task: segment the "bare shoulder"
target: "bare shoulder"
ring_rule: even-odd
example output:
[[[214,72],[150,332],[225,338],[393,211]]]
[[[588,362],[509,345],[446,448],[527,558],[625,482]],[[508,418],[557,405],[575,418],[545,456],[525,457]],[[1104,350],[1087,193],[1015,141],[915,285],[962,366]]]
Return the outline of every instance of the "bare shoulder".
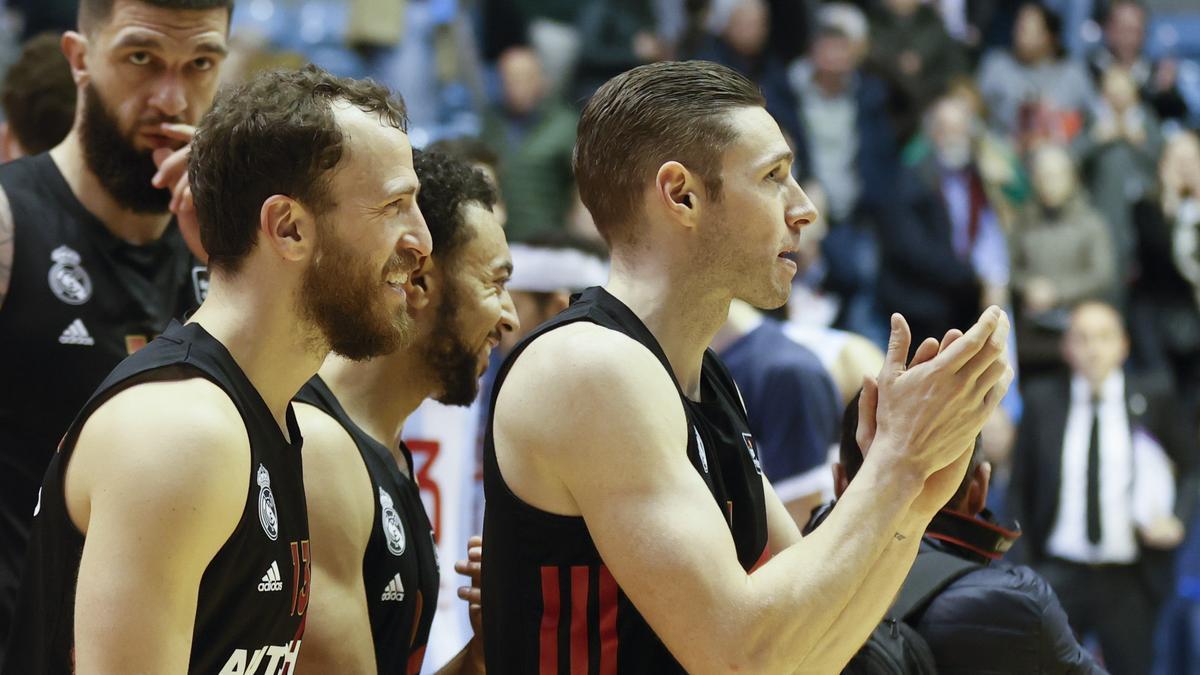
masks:
[[[69,511],[81,530],[85,531],[91,509],[98,504],[111,503],[123,510],[132,502],[144,507],[165,504],[192,504],[194,512],[205,511],[214,519],[238,521],[249,481],[250,445],[244,422],[229,396],[215,384],[199,376],[187,379],[137,384],[118,393],[96,409],[83,425],[67,470],[66,487]]]
[[[298,402],[293,404],[297,420],[303,439],[304,484],[314,550],[320,551],[322,559],[318,563],[323,569],[336,568],[351,571],[361,567],[361,557],[369,537],[373,519],[374,496],[370,477],[353,438],[337,420],[317,407]]]
[[[607,427],[618,421],[634,424],[638,418],[660,418],[673,407],[682,415],[677,389],[669,373],[649,349],[626,335],[597,325],[582,322],[559,328],[540,337],[528,346],[513,365],[506,378],[497,401],[497,424],[508,428],[523,427],[528,434],[546,433],[558,437],[567,432],[572,436],[592,432],[596,426]],[[530,426],[522,423],[535,420],[540,423]]]

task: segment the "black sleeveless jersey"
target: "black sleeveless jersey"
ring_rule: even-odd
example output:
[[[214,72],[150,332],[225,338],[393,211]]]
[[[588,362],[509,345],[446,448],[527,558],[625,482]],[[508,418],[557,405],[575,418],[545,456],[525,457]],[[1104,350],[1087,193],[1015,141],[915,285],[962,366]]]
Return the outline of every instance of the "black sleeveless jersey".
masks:
[[[289,406],[287,424],[292,443],[288,443],[262,398],[222,344],[197,325],[171,323],[160,337],[121,363],[100,386],[71,425],[60,450],[51,461],[41,490],[4,674],[8,675],[63,674],[73,673],[73,631],[75,587],[84,538],[69,518],[64,499],[64,475],[82,426],[94,410],[117,393],[142,382],[205,377],[225,391],[243,418],[250,445],[250,470],[246,478],[246,501],[240,522],[206,568],[200,583],[188,673],[276,675],[293,672],[304,629],[310,574],[310,548],[303,482],[299,431]]]
[[[170,320],[195,307],[208,281],[203,267],[194,261],[174,224],[154,243],[136,247],[117,238],[78,201],[48,153],[0,165],[0,181],[11,206],[14,227],[14,256],[8,292],[0,307],[0,464],[0,648],[7,637],[38,488],[61,436],[95,388],[121,360],[162,331]]]
[[[542,334],[572,322],[588,321],[631,337],[652,352],[675,382],[668,360],[654,336],[629,308],[601,288],[588,288],[572,305],[525,339],[510,354],[497,375],[484,449],[485,520],[484,524],[483,615],[487,672],[550,675],[684,672],[614,580],[596,548],[583,519],[548,513],[526,503],[509,490],[497,464],[493,431],[495,403],[507,374],[524,349]],[[687,457],[709,487],[731,530],[741,566],[750,571],[768,557],[764,490],[757,452],[734,381],[711,349],[705,355],[701,380],[702,402],[691,401],[680,390],[680,400],[687,417]]]
[[[296,400],[316,407],[335,419],[353,438],[370,476],[375,507],[370,537],[364,554],[362,570],[378,672],[382,675],[415,675],[420,672],[438,597],[439,579],[436,549],[431,527],[416,482],[402,474],[389,450],[362,430],[350,417],[321,378],[315,375],[297,395]],[[412,460],[408,447],[400,444],[411,474]]]

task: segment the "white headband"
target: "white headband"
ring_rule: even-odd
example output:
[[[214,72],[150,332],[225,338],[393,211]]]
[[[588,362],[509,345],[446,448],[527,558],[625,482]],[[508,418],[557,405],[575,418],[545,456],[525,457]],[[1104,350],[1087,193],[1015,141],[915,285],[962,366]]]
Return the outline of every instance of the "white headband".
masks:
[[[509,290],[535,292],[552,292],[575,291],[605,283],[608,273],[608,264],[596,257],[574,249],[538,247],[514,243],[510,248],[513,264],[513,273],[508,285]]]

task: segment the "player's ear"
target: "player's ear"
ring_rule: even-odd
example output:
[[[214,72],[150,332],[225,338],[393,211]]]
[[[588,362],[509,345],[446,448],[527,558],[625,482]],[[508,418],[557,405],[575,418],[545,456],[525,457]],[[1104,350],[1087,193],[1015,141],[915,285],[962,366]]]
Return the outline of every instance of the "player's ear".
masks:
[[[265,200],[260,210],[260,224],[259,233],[264,242],[284,260],[295,262],[313,258],[316,251],[317,223],[315,219],[305,207],[290,197],[282,195],[274,195]]]
[[[428,306],[431,300],[431,294],[438,291],[437,287],[440,281],[437,277],[439,276],[434,260],[430,256],[420,269],[411,274],[408,282],[404,287],[407,305],[410,310],[421,310]]]
[[[655,195],[659,203],[674,220],[688,227],[695,227],[699,222],[702,200],[697,196],[703,194],[696,176],[678,161],[668,161],[660,167],[655,179]]]
[[[86,59],[88,47],[88,39],[85,34],[74,31],[66,31],[61,38],[61,49],[69,64],[74,82],[77,86],[85,84],[89,81],[89,77]]]

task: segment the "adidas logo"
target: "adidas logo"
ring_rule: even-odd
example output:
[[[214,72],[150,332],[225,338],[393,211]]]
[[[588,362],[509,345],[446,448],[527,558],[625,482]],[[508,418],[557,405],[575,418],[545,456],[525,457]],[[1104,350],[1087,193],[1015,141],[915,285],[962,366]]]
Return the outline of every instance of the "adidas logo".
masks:
[[[405,593],[402,581],[398,572],[391,581],[390,580],[381,596],[381,601],[403,601]]]
[[[93,346],[95,342],[80,319],[76,319],[65,329],[58,339],[61,344],[72,345]]]
[[[263,576],[261,581],[258,585],[258,590],[262,592],[279,591],[283,589],[283,585],[277,561],[273,561],[270,567]]]

